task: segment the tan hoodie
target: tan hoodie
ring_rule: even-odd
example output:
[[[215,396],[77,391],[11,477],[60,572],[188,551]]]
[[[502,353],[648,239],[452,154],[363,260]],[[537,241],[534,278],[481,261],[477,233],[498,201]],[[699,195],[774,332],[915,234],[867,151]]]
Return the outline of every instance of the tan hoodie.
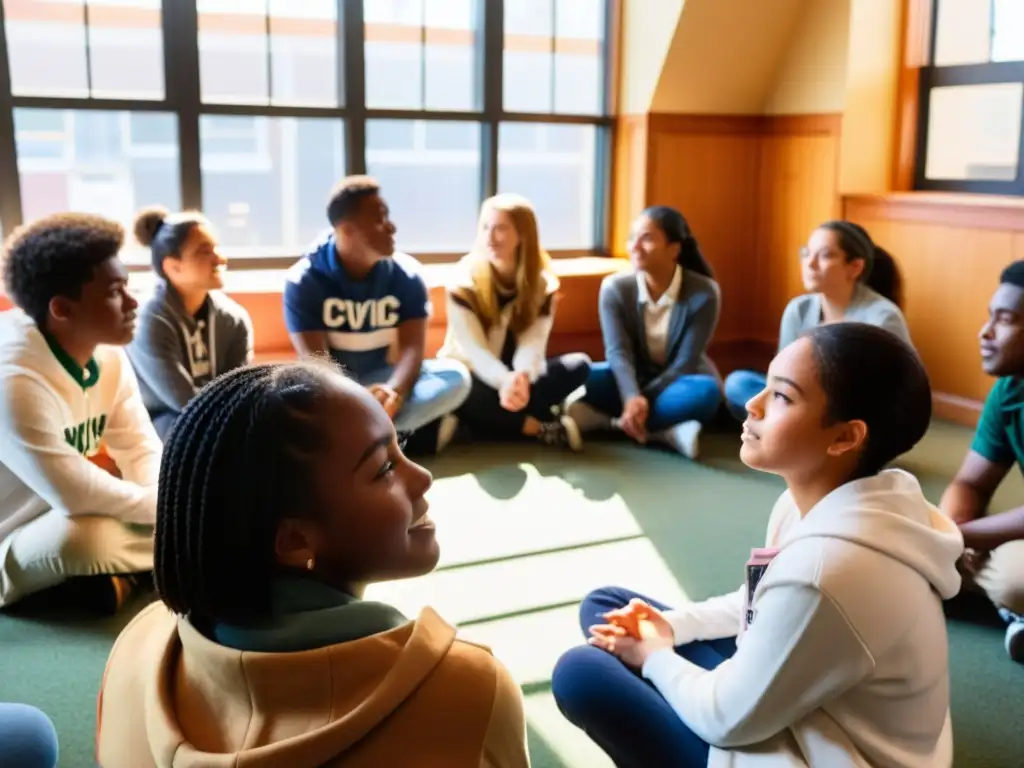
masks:
[[[240,651],[214,643],[158,602],[143,610],[124,630],[112,648],[98,702],[96,759],[102,768],[244,768],[339,766],[358,768],[469,766],[516,768],[529,766],[521,691],[508,672],[484,647],[456,639],[456,630],[427,607],[417,619],[390,630],[312,650],[275,653]]]

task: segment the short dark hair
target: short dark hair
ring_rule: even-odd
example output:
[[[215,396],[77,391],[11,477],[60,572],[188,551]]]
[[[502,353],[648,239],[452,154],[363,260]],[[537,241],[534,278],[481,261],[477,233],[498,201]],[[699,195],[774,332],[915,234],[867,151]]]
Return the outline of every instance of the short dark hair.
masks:
[[[208,220],[198,211],[188,211],[172,215],[168,209],[161,206],[150,206],[137,213],[133,228],[135,236],[139,243],[151,249],[151,260],[154,271],[161,277],[166,277],[163,268],[164,258],[180,258],[182,249],[190,234],[196,226],[208,224]]]
[[[327,208],[327,217],[331,226],[335,227],[355,214],[363,200],[380,192],[380,185],[374,178],[364,175],[355,175],[347,177],[337,184],[331,192]]]
[[[281,518],[312,516],[317,508],[311,477],[311,464],[326,448],[328,433],[318,412],[335,376],[344,376],[332,363],[317,359],[295,363],[254,365],[230,372],[209,383],[186,406],[170,431],[161,461],[156,520],[154,576],[160,597],[173,612],[190,617],[198,626],[208,627],[220,622],[244,625],[268,616],[272,581],[276,569],[274,549],[277,526]]]
[[[79,300],[83,286],[94,279],[96,267],[119,254],[124,241],[124,228],[119,224],[102,216],[80,213],[61,213],[41,218],[14,230],[5,243],[3,258],[3,282],[9,297],[40,327],[44,329],[51,300],[59,296]]]
[[[1024,260],[1018,260],[1007,266],[1002,272],[1000,278],[1000,284],[1009,284],[1024,289]]]
[[[669,243],[678,243],[680,247],[679,255],[677,260],[680,266],[685,270],[696,272],[713,280],[715,279],[711,266],[705,258],[691,230],[688,222],[681,212],[674,208],[667,206],[651,206],[642,211],[641,215],[650,219],[663,233]]]
[[[932,397],[928,375],[917,353],[910,345],[888,330],[869,324],[853,322],[842,322],[816,326],[805,334],[811,343],[822,387],[827,399],[826,426],[842,421],[861,420],[868,426],[867,442],[852,480],[875,475],[892,461],[913,448],[924,436],[929,426],[932,412]]]

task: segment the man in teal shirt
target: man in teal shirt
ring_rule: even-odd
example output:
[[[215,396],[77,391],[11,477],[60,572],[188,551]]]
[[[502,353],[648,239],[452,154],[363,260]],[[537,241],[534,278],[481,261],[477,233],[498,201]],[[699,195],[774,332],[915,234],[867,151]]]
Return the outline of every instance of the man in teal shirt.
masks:
[[[1024,261],[1016,261],[1005,269],[989,306],[989,318],[980,332],[982,364],[986,373],[999,378],[987,397],[971,447],[957,475],[943,495],[941,506],[959,525],[964,537],[966,550],[963,561],[966,585],[983,589],[1008,625],[1006,636],[1007,652],[1013,660],[1024,663],[1024,506],[989,515],[988,507],[997,488],[1015,463],[1024,470]]]

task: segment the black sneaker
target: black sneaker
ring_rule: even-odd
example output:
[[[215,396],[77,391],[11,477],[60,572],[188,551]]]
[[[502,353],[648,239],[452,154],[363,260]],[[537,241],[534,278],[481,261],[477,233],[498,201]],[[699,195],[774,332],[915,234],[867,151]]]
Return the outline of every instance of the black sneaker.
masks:
[[[581,451],[583,446],[582,436],[576,422],[570,417],[562,415],[555,421],[542,423],[540,431],[537,436],[539,441],[545,445],[564,446],[575,452]]]

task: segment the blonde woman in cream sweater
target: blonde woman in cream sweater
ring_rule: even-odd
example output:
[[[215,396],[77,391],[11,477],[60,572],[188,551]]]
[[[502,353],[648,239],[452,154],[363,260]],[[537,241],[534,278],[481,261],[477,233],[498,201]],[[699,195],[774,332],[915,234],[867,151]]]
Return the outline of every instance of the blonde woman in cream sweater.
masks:
[[[559,283],[550,268],[549,256],[541,249],[536,217],[530,203],[519,195],[503,194],[485,200],[480,213],[477,244],[458,264],[456,276],[447,290],[447,335],[439,356],[459,360],[469,368],[473,377],[470,395],[457,412],[458,419],[476,439],[529,438],[579,451],[583,444],[575,421],[560,412],[564,400],[587,380],[591,360],[581,352],[549,357],[547,347],[555,316],[555,301]]]

